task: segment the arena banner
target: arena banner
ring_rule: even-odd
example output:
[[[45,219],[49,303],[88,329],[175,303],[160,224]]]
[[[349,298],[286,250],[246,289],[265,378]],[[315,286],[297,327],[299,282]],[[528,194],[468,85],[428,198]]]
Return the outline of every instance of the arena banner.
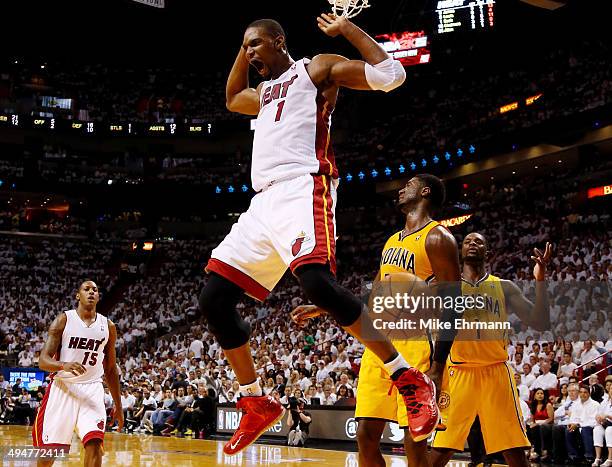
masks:
[[[610,185],[606,185],[588,189],[587,196],[589,199],[597,197],[606,196],[612,195],[612,184]]]
[[[358,423],[354,416],[354,408],[326,407],[319,408],[310,406],[305,409],[312,417],[309,433],[310,439],[321,439],[339,441],[356,441]],[[242,414],[234,407],[219,405],[217,409],[217,432],[222,433],[233,433],[238,427]],[[404,432],[397,423],[388,423],[381,439],[382,443],[403,444]],[[279,422],[268,429],[264,436],[286,438],[289,430],[287,423],[287,414]]]
[[[133,1],[157,8],[165,8],[165,0],[133,0]]]

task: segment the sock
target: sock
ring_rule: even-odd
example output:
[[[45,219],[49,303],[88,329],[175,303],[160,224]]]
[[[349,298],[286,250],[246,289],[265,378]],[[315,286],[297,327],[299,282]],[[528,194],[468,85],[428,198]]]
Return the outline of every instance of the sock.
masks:
[[[246,385],[240,385],[239,389],[242,396],[262,396],[262,390],[257,380],[254,381]]]
[[[395,374],[398,370],[402,370],[410,368],[410,366],[402,356],[398,352],[397,356],[390,361],[384,363],[385,369],[388,373],[394,379]]]

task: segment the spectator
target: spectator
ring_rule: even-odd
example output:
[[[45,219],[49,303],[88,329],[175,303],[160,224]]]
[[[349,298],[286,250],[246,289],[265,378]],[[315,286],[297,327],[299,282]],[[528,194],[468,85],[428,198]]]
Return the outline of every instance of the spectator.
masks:
[[[20,394],[21,392],[22,379],[21,378],[17,378],[15,383],[12,387],[12,393],[15,394]]]
[[[31,395],[26,388],[22,388],[20,394],[17,398],[15,402],[14,412],[15,422],[16,423],[24,424],[28,426],[34,421],[34,411],[30,403],[32,398],[31,399]]]
[[[579,400],[571,409],[569,422],[566,433],[566,444],[569,461],[574,464],[579,462],[580,455],[578,438],[582,441],[582,447],[586,461],[590,463],[594,462],[594,451],[593,430],[597,423],[596,418],[599,412],[600,408],[599,404],[590,398],[589,388],[586,386],[581,386],[579,392]]]
[[[196,338],[197,339],[192,340],[192,341],[189,348],[189,353],[194,355],[197,361],[201,360],[203,355],[202,354],[204,349],[204,345],[202,341],[201,340]]]
[[[551,368],[549,362],[543,361],[540,366],[541,373],[535,380],[532,384],[533,387],[540,388],[546,390],[557,389],[558,381],[556,375],[550,372]]]
[[[287,441],[287,445],[304,447],[309,433],[309,427],[312,421],[312,418],[310,413],[304,410],[305,406],[305,399],[298,399],[290,409],[287,419],[287,424],[289,427],[289,431]]]
[[[563,383],[565,384],[561,384],[559,396],[556,397],[555,404],[554,403],[555,409],[557,408],[564,403],[567,399],[569,394],[568,391],[568,383]]]
[[[266,379],[266,383],[264,385],[262,389],[264,395],[269,395],[274,389],[274,381],[272,377]]]
[[[596,370],[596,366],[601,364],[602,358],[597,358],[600,354],[593,346],[593,342],[589,340],[584,341],[582,352],[581,350],[579,359],[580,363],[580,366],[583,366],[583,370],[585,375],[589,375]]]
[[[186,436],[194,434],[203,439],[214,430],[215,412],[213,399],[208,395],[208,389],[201,384],[198,388],[198,392],[197,396],[182,414],[178,424],[176,428]]]
[[[136,397],[130,393],[128,387],[123,386],[121,395],[121,399],[122,409],[124,413],[124,419],[131,418],[131,412],[133,409],[136,402]]]
[[[143,399],[141,404],[139,408],[133,415],[134,422],[133,429],[138,433],[144,430],[144,425],[146,421],[150,419],[151,416],[157,407],[157,402],[151,393],[148,387],[145,386],[142,391],[143,393]]]
[[[596,457],[592,465],[594,467],[598,467],[601,465],[604,467],[612,467],[612,383],[608,387],[608,399],[600,405],[599,412],[596,418],[597,425],[594,427],[593,434]],[[608,450],[608,456],[605,462],[602,463],[602,454],[604,443]]]
[[[572,356],[570,351],[565,351],[563,355],[563,359],[562,363],[559,367],[557,374],[560,384],[566,384],[570,376],[574,375],[574,371],[579,367],[572,361]]]
[[[12,389],[6,389],[4,396],[0,400],[0,423],[10,423],[14,422],[15,416],[15,411],[16,399],[17,398],[13,397]]]
[[[579,398],[579,386],[575,383],[568,384],[568,396],[562,404],[558,407],[554,413],[554,425],[546,424],[541,427],[542,437],[542,443],[543,449],[545,449],[554,456],[551,460],[555,463],[563,464],[566,458],[565,434],[570,418],[570,410],[577,402]]]
[[[133,391],[135,395],[135,400],[132,408],[128,409],[127,414],[125,417],[125,423],[124,430],[126,433],[131,432],[139,425],[138,421],[136,420],[135,413],[139,412],[142,406],[144,399],[143,391],[138,388]]]
[[[151,419],[144,423],[148,433],[159,434],[164,425],[167,418],[171,416],[176,405],[176,400],[173,391],[170,389],[166,389],[164,393],[164,398],[162,402],[162,406],[156,409],[151,415]]]
[[[3,395],[4,391],[9,387],[9,382],[7,381],[5,381],[4,375],[0,374],[0,396]]]
[[[321,400],[321,405],[334,405],[337,399],[336,395],[332,391],[332,387],[328,384],[324,386],[323,391],[323,396]]]
[[[339,406],[354,406],[356,403],[355,397],[351,389],[347,388],[348,387],[344,385],[340,385],[336,394],[337,399],[334,405]]]
[[[530,406],[532,417],[532,421],[527,430],[528,437],[532,444],[533,448],[529,460],[536,461],[542,457],[547,458],[548,452],[543,450],[542,441],[541,426],[551,424],[554,419],[554,413],[552,404],[548,400],[548,392],[538,387],[534,392],[533,399]]]
[[[605,393],[604,387],[600,384],[599,384],[597,375],[594,374],[589,377],[588,381],[589,385],[590,398],[599,403],[603,402],[603,398]]]
[[[289,404],[290,400],[293,396],[293,392],[292,388],[288,383],[285,389],[284,394],[280,399],[281,404],[282,404],[287,408],[289,408]]]
[[[526,402],[529,401],[530,392],[528,387],[524,384],[521,381],[521,375],[518,373],[514,373],[515,382],[519,396],[520,399]]]
[[[532,385],[536,378],[536,377],[532,372],[532,368],[530,364],[526,362],[523,366],[523,372],[521,378],[521,382],[530,389],[532,388]]]
[[[165,423],[166,427],[159,433],[165,436],[169,436],[171,432],[175,430],[175,425],[177,424],[180,417],[185,409],[190,406],[194,399],[193,394],[193,389],[191,386],[187,386],[187,392],[183,387],[179,387],[177,392],[176,401],[173,413],[170,417],[167,418]]]

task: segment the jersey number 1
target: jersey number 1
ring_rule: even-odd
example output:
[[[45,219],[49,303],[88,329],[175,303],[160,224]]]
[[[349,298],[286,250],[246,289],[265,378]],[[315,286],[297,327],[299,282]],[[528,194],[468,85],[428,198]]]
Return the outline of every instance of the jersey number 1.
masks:
[[[285,103],[285,100],[281,100],[277,105],[277,111],[275,119],[275,122],[278,122],[281,118],[281,117]]]
[[[94,352],[85,352],[84,354],[84,358],[82,362],[82,366],[83,365],[95,366],[97,362],[97,358],[98,354]]]

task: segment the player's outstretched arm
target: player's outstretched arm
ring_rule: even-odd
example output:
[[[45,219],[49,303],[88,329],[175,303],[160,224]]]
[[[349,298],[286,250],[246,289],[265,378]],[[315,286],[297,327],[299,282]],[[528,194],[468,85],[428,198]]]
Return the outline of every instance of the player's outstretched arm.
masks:
[[[507,280],[502,281],[502,286],[504,290],[504,294],[509,306],[510,310],[515,313],[527,325],[539,331],[545,331],[550,329],[550,306],[548,298],[546,275],[546,269],[552,254],[552,245],[547,241],[544,253],[535,247],[534,252],[534,256],[530,257],[536,262],[533,272],[535,281],[535,291],[536,293],[535,304],[526,298],[516,284]]]
[[[452,234],[445,228],[440,225],[431,230],[426,239],[426,250],[436,279],[438,296],[456,298],[461,295],[461,275],[457,242]],[[428,373],[439,389],[443,370],[457,332],[454,321],[461,316],[452,308],[443,308],[440,321],[451,323],[450,329],[441,329],[435,344],[432,367]]]
[[[116,343],[117,333],[115,324],[110,320],[108,320],[109,338],[105,350],[105,357],[103,362],[105,378],[113,399],[114,404],[111,423],[112,425],[116,419],[118,423],[118,430],[119,432],[123,429],[124,418],[121,401],[121,395],[119,377],[116,360]]]
[[[320,82],[325,81],[331,85],[346,87],[359,90],[380,90],[388,92],[398,87],[404,82],[406,75],[403,66],[397,61],[391,58],[383,48],[369,35],[345,17],[337,17],[331,14],[322,14],[318,19],[318,26],[326,34],[332,37],[342,35],[362,54],[363,60],[349,60],[338,55],[325,54],[314,57],[312,64],[314,68],[320,68]]]
[[[226,105],[227,109],[233,112],[249,115],[257,115],[259,112],[259,94],[258,89],[250,88],[248,76],[249,63],[246,57],[245,47],[241,47],[230,72],[226,86]]]

